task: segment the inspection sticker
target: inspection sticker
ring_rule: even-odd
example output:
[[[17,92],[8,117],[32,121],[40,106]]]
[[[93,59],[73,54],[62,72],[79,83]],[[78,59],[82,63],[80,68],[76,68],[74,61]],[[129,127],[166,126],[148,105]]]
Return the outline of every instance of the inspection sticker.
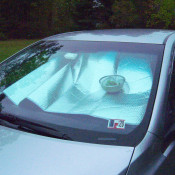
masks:
[[[125,120],[117,119],[110,119],[108,122],[108,128],[111,129],[125,129]]]

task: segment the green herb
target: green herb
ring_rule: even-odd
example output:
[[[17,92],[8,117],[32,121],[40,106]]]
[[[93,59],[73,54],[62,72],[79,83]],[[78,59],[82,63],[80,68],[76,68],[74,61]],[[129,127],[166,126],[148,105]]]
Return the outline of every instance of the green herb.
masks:
[[[114,81],[108,80],[106,84],[108,86],[114,86],[118,84]]]

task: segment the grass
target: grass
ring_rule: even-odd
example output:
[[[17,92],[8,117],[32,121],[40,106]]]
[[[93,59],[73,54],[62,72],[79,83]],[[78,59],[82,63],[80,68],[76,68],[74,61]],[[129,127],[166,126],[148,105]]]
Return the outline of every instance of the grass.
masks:
[[[7,41],[0,41],[0,62],[1,62],[5,59],[17,52],[27,46],[33,43],[34,42],[38,41],[36,40],[9,40]]]

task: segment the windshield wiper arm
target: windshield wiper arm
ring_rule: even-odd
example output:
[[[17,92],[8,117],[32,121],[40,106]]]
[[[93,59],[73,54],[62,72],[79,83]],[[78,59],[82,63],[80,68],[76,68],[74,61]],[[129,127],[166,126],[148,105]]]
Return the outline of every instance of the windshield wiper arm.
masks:
[[[59,131],[53,128],[40,124],[29,121],[13,116],[10,115],[6,116],[0,115],[0,125],[1,125],[16,129],[33,133],[45,136],[47,136],[61,139],[68,140],[73,140],[66,134],[62,133]]]

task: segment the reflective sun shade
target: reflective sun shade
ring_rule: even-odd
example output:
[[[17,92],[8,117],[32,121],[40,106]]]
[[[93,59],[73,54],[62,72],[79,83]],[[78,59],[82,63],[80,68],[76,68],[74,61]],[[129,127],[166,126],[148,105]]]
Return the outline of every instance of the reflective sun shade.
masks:
[[[158,53],[159,49],[148,44],[132,44],[126,43],[104,42],[62,41],[43,41],[26,50],[22,53],[16,56],[13,60],[9,60],[5,66],[1,70],[3,76],[1,78],[1,90],[17,107],[24,103],[31,102],[36,105],[42,110],[46,112],[72,114],[85,114],[94,117],[108,120],[113,119],[120,119],[131,125],[139,125],[144,117],[153,83],[156,65],[159,55]],[[124,82],[122,85],[121,90],[111,93],[105,90],[100,83],[100,79],[106,76],[110,78],[113,76],[119,76],[124,77]],[[109,83],[107,82],[110,87],[117,86],[117,82],[111,82],[111,78]]]

